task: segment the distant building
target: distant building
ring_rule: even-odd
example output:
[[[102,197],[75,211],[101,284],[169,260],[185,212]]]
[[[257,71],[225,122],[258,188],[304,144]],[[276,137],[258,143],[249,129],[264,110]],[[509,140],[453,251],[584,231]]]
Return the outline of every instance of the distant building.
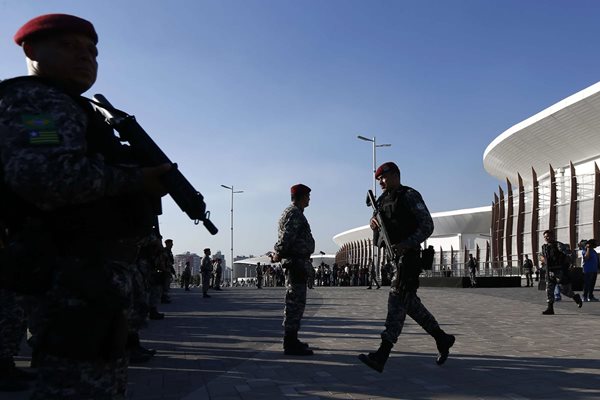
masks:
[[[185,268],[185,264],[189,261],[191,269],[193,275],[199,274],[201,259],[201,257],[195,253],[187,252],[183,254],[174,255],[175,263],[174,267],[177,275],[181,275],[181,274]]]
[[[506,191],[501,186],[493,198],[492,237],[493,264],[501,266],[519,266],[525,253],[538,265],[538,254],[544,241],[542,233],[546,230],[553,231],[557,240],[570,245],[573,250],[579,241],[600,237],[600,172],[598,166],[600,159],[600,82],[568,97],[508,129],[493,140],[484,152],[483,163],[487,172],[506,184]]]
[[[266,255],[258,256],[240,257],[236,257],[233,269],[233,279],[242,278],[256,278],[256,266],[259,262],[263,265],[280,264],[278,263],[271,263],[270,257]],[[310,257],[314,268],[318,267],[322,263],[332,266],[335,261],[335,255],[331,254],[315,254]]]

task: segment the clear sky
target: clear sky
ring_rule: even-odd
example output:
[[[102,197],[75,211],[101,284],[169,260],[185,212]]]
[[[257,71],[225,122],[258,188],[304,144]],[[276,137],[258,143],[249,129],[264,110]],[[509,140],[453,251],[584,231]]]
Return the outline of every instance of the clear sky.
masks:
[[[173,238],[175,252],[192,251],[200,253],[204,246],[230,254],[230,192],[219,185],[232,185],[245,193],[235,195],[235,254],[261,254],[271,249],[277,236],[276,224],[281,212],[289,203],[289,186],[301,182],[313,188],[311,205],[306,210],[319,251],[336,252],[333,235],[366,224],[371,213],[365,205],[366,190],[372,187],[372,146],[355,136],[377,137],[377,142],[393,144],[377,151],[378,162],[394,160],[402,170],[403,183],[419,189],[432,212],[445,211],[490,205],[500,182],[486,174],[481,162],[486,145],[506,129],[562,99],[600,80],[600,1],[588,0],[503,0],[415,0],[411,1],[295,0],[51,1],[0,0],[0,79],[26,73],[22,50],[11,41],[15,31],[27,20],[43,13],[56,12],[75,14],[93,22],[99,34],[99,80],[87,94],[103,93],[114,105],[136,115],[138,120],[204,196],[220,233],[212,238],[201,226],[194,226],[169,198],[164,200],[161,227],[163,236]]]

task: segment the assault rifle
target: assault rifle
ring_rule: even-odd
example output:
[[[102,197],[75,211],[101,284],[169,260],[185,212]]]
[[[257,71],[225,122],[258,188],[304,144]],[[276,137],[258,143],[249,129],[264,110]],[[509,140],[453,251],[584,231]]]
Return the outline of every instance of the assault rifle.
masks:
[[[368,189],[367,198],[367,205],[372,207],[374,211],[376,219],[380,227],[379,230],[379,234],[382,235],[384,243],[384,250],[389,260],[393,262],[398,259],[400,255],[391,243],[385,225],[381,216],[381,213],[377,205],[373,192]],[[429,245],[426,249],[420,250],[418,263],[420,268],[424,270],[432,270],[435,252],[433,246]]]
[[[106,120],[119,134],[121,139],[128,142],[144,166],[156,166],[166,163],[172,164],[172,168],[161,177],[168,192],[179,207],[183,211],[197,224],[201,221],[207,230],[214,236],[219,230],[210,220],[210,212],[206,210],[203,194],[196,190],[168,157],[137,122],[134,116],[113,107],[103,95],[96,94],[92,103],[98,111],[102,113]]]
[[[395,262],[398,255],[391,242],[380,211],[377,205],[376,200],[374,194],[372,190],[368,190],[367,195],[367,205],[372,207],[377,221],[379,226],[379,235],[383,236],[384,247],[384,251],[387,257],[390,262]]]

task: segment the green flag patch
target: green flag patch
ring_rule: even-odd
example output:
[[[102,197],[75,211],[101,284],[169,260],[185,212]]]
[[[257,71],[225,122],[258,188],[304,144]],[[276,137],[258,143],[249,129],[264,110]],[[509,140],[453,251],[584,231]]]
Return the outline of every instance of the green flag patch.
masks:
[[[43,114],[34,115],[30,114],[21,115],[22,122],[27,130],[29,144],[34,145],[55,145],[60,143],[60,138],[55,126],[54,120],[51,115]]]

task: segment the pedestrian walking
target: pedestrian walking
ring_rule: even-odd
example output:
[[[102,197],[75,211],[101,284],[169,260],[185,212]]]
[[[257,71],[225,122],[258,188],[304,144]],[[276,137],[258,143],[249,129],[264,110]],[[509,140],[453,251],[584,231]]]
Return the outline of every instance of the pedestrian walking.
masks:
[[[422,328],[434,338],[439,353],[435,363],[443,365],[456,338],[444,332],[434,317],[422,303],[417,294],[419,283],[419,274],[421,273],[420,246],[433,232],[433,220],[419,192],[401,184],[399,167],[391,161],[383,164],[376,170],[375,177],[379,182],[383,192],[376,202],[376,206],[379,211],[371,218],[370,226],[376,233],[374,242],[380,247],[386,247],[394,252],[395,269],[388,298],[388,310],[384,330],[381,334],[381,343],[379,349],[373,353],[358,355],[361,361],[378,372],[382,372],[392,349],[401,333],[407,315],[417,322]],[[390,243],[386,243],[380,229],[386,229]]]
[[[546,279],[547,283],[546,291],[547,295],[547,308],[541,313],[545,315],[554,315],[554,309],[553,305],[556,300],[555,295],[555,289],[567,297],[572,299],[580,309],[583,303],[580,295],[573,292],[569,275],[569,269],[571,262],[570,251],[566,245],[556,240],[552,231],[548,230],[543,233],[544,240],[547,242],[542,246],[542,253],[543,261],[547,269]]]

